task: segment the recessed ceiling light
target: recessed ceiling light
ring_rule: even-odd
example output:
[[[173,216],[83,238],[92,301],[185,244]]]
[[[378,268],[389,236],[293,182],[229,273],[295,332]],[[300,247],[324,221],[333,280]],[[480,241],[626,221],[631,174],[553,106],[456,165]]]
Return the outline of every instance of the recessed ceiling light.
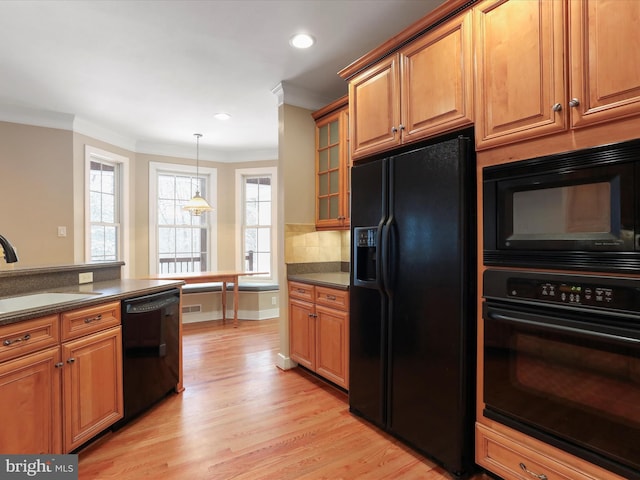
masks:
[[[219,120],[227,120],[231,118],[231,115],[227,113],[221,112],[219,113],[214,114],[214,118],[218,119]]]
[[[296,34],[290,38],[290,43],[293,47],[301,49],[305,49],[311,47],[315,43],[315,39],[311,35],[303,33],[298,33],[300,34]]]

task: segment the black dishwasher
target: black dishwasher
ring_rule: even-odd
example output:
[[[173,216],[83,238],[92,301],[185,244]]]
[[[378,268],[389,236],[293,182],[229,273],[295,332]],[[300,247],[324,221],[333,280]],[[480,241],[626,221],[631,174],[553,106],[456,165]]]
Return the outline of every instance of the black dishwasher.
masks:
[[[124,416],[118,427],[150,407],[175,389],[179,379],[179,365],[180,289],[171,290],[128,299],[122,302],[123,375]]]

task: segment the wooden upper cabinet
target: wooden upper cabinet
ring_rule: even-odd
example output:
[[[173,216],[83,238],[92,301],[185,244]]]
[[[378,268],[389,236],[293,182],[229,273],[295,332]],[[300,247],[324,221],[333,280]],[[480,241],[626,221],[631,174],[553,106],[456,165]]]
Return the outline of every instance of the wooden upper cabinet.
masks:
[[[565,87],[563,9],[564,1],[533,0],[527,1],[487,0],[475,6],[475,47],[477,67],[476,82],[476,145],[480,149],[565,130],[566,126],[566,98]]]
[[[348,229],[350,225],[350,207],[349,198],[350,170],[351,164],[350,160],[348,126],[348,98],[345,96],[313,114],[316,124],[316,228],[321,229]]]
[[[400,123],[400,90],[398,56],[393,55],[353,78],[349,84],[349,106],[351,155],[353,160],[381,151],[390,149],[400,144],[400,135],[398,131]]]
[[[527,1],[501,0],[487,0],[475,6],[476,97],[476,145],[479,150],[640,114],[640,37],[637,33],[640,4],[637,0],[571,0],[565,1],[531,0]]]
[[[401,50],[402,69],[401,78],[401,98],[402,136],[403,142],[413,141],[469,125],[473,122],[472,11],[457,17],[422,36]]]
[[[640,15],[640,2],[636,0],[590,0],[576,1],[569,2],[569,11],[571,80],[570,97],[578,99],[579,105],[570,110],[572,127],[580,127],[640,113],[640,40],[640,36],[638,32]]]
[[[354,160],[457,128],[472,124],[473,117],[472,20],[472,12],[468,11],[425,33],[402,48],[396,53],[382,60],[350,80],[349,87],[349,96],[351,123],[351,152]]]

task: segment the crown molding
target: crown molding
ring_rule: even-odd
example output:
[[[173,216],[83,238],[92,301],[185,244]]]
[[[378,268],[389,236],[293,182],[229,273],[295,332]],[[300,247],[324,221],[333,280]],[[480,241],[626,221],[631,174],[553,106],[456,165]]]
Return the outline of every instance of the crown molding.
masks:
[[[306,89],[285,81],[284,81],[273,87],[271,91],[277,98],[278,102],[278,106],[285,104],[299,107],[311,110],[316,110],[335,100],[334,98],[328,98]]]

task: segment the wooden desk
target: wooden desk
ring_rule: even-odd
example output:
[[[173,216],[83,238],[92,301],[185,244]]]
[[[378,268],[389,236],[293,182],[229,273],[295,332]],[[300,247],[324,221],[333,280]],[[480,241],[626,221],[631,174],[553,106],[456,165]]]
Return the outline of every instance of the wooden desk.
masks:
[[[234,286],[233,290],[234,308],[234,328],[238,327],[238,314],[239,292],[238,282],[239,276],[252,275],[256,275],[251,272],[221,271],[206,271],[204,272],[190,272],[176,273],[158,274],[150,277],[154,279],[173,280],[183,280],[186,284],[216,282],[222,282],[222,309],[223,323],[226,323],[226,303],[227,283],[232,282]]]

